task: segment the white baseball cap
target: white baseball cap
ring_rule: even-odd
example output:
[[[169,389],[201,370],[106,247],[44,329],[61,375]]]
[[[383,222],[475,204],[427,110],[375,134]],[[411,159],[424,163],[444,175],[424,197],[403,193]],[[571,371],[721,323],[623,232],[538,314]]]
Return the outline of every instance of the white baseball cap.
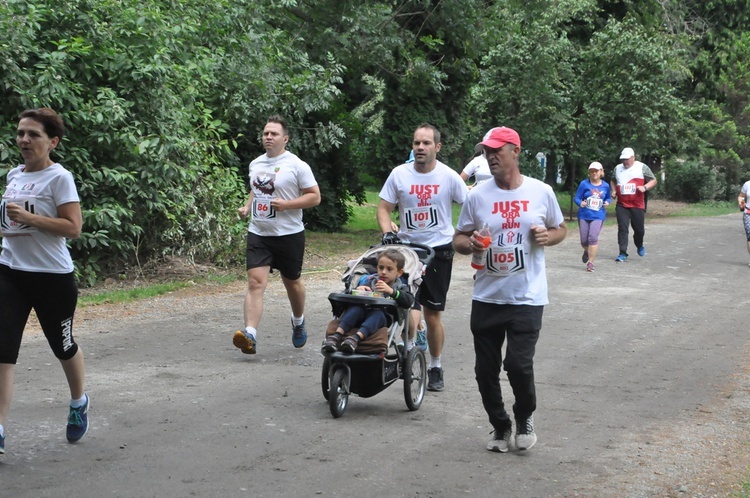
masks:
[[[588,168],[590,170],[594,169],[597,170],[603,170],[603,167],[601,163],[595,161],[590,164]]]
[[[634,156],[635,154],[633,149],[629,147],[627,147],[622,150],[620,157],[621,160],[628,159]]]

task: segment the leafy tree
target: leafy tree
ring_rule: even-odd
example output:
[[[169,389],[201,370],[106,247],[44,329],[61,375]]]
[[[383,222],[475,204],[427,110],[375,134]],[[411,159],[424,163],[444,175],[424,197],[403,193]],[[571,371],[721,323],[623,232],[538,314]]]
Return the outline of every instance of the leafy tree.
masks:
[[[643,153],[660,153],[668,148],[667,131],[682,111],[679,100],[674,96],[674,82],[686,76],[680,53],[670,45],[665,35],[648,31],[633,17],[626,15],[620,21],[612,15],[604,22],[595,1],[571,0],[550,5],[546,2],[525,2],[523,10],[514,2],[498,5],[490,22],[504,28],[493,38],[493,47],[483,60],[481,79],[475,90],[474,106],[488,120],[494,118],[494,124],[506,124],[519,130],[526,150],[531,154],[542,151],[564,163],[570,189],[583,176],[587,164],[595,159],[612,166],[624,144],[635,147]]]
[[[229,148],[239,144],[235,125],[260,108],[279,111],[279,101],[303,115],[328,104],[317,97],[321,92],[336,93],[322,67],[309,63],[304,54],[284,62],[289,37],[259,22],[243,24],[243,20],[266,18],[266,11],[236,3],[179,2],[160,1],[134,2],[77,0],[63,5],[40,1],[29,3],[10,0],[2,4],[1,20],[11,42],[0,45],[4,73],[2,95],[6,103],[0,122],[10,138],[18,111],[28,107],[51,106],[66,116],[71,132],[59,150],[60,159],[76,176],[84,209],[84,235],[72,243],[81,280],[90,284],[108,266],[119,268],[156,256],[176,253],[223,263],[241,258],[240,236],[245,224],[237,221],[236,210],[246,196],[238,171],[239,159]],[[261,75],[255,80],[269,82],[275,92],[263,93],[246,108],[247,101],[235,98],[243,92],[225,83],[225,76]],[[228,74],[226,57],[256,53]],[[2,154],[11,164],[19,161],[7,138]],[[221,38],[221,46],[211,45],[208,34]],[[258,29],[242,32],[240,25]],[[293,99],[294,94],[312,97]]]

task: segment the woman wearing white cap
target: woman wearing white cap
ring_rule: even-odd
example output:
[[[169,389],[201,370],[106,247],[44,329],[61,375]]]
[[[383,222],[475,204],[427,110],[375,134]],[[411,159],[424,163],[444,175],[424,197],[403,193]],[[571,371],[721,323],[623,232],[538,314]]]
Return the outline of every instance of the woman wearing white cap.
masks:
[[[582,262],[586,264],[588,273],[594,271],[594,261],[596,257],[598,246],[598,238],[606,218],[606,207],[611,203],[611,187],[602,180],[603,174],[603,168],[600,162],[592,162],[588,167],[589,178],[584,180],[580,183],[573,201],[579,206],[578,217],[580,240],[583,249]]]

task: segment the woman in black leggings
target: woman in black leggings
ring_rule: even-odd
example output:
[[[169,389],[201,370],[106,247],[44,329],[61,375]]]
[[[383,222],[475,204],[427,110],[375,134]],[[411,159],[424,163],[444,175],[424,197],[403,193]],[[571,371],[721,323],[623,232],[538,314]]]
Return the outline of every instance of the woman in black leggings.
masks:
[[[5,430],[13,389],[14,368],[18,358],[22,335],[30,313],[33,308],[54,355],[59,359],[69,386],[71,397],[66,434],[68,442],[78,442],[88,431],[89,399],[84,390],[84,357],[72,334],[73,317],[77,301],[77,291],[72,260],[65,240],[79,237],[83,225],[79,198],[72,174],[50,158],[50,152],[57,147],[65,131],[63,119],[50,108],[30,109],[20,113],[16,139],[24,163],[7,173],[7,184],[0,205],[0,229],[3,235],[0,256],[0,455],[5,453]]]

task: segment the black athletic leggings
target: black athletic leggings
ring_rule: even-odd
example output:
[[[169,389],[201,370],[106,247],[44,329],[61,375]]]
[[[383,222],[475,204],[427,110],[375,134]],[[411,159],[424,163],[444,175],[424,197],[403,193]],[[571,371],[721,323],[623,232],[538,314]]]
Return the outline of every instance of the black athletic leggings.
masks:
[[[78,347],[74,340],[72,332],[73,317],[77,303],[78,291],[73,273],[63,274],[39,273],[13,270],[4,265],[0,265],[0,363],[16,364],[18,358],[23,332],[30,313],[33,308],[54,355],[61,360],[68,360],[76,354]]]

